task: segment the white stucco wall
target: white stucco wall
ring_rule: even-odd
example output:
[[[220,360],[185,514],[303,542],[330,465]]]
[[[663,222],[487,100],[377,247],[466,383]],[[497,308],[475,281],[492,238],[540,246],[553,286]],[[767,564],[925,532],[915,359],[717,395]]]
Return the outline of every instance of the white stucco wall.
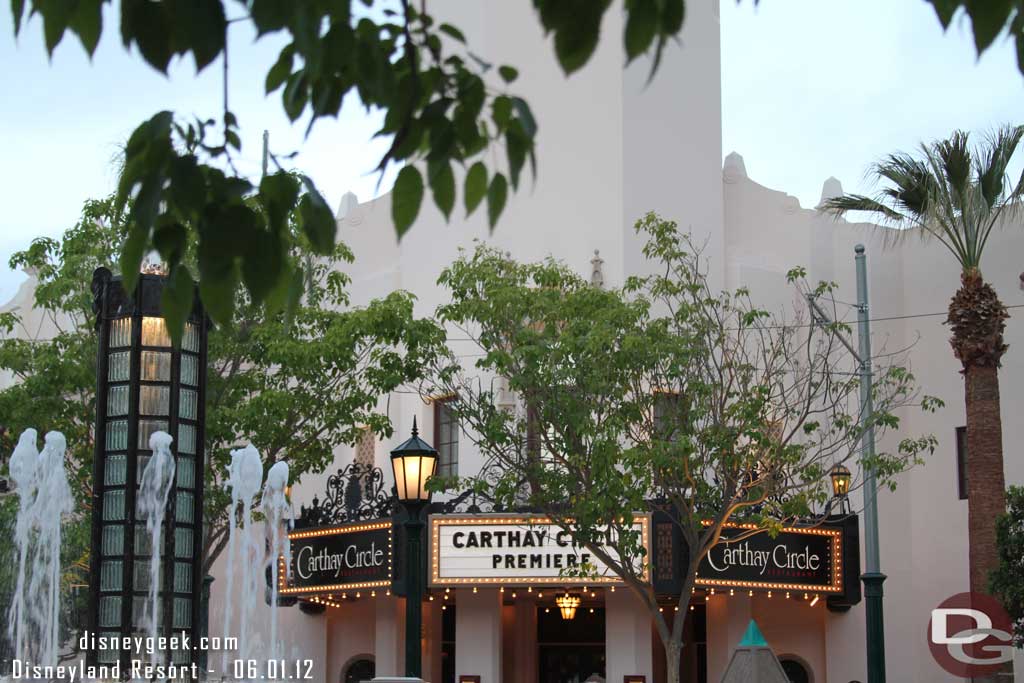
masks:
[[[448,224],[426,198],[415,226],[398,245],[391,226],[389,194],[361,205],[347,199],[337,236],[351,247],[357,260],[345,268],[352,278],[351,297],[356,306],[401,287],[417,295],[416,313],[430,316],[445,296],[435,283],[442,269],[477,240],[484,240],[524,261],[552,255],[588,276],[594,249],[600,249],[606,285],[619,286],[627,275],[646,271],[631,225],[653,208],[692,231],[711,262],[713,282],[727,288],[749,285],[758,304],[791,312],[802,305],[784,279],[791,266],[806,265],[811,279],[838,280],[838,300],[855,302],[853,245],[866,243],[873,319],[944,312],[958,281],[955,264],[939,245],[913,242],[886,249],[879,229],[826,218],[787,194],[761,186],[749,178],[742,159],[731,155],[722,168],[718,1],[690,3],[682,44],[669,43],[657,80],[645,87],[648,65],[641,60],[624,71],[621,45],[622,13],[609,10],[601,28],[605,37],[589,65],[568,80],[561,74],[529,3],[440,1],[431,4],[431,12],[464,28],[474,47],[495,63],[515,63],[521,76],[512,89],[530,102],[539,121],[538,146],[539,175],[534,182],[527,173],[492,235],[482,208],[468,220],[459,206]],[[911,346],[909,358],[923,389],[946,400],[946,408],[935,416],[907,411],[902,424],[906,434],[935,433],[941,446],[926,464],[901,477],[896,493],[880,493],[882,571],[886,572],[886,644],[890,681],[953,681],[933,663],[924,643],[929,610],[947,596],[967,589],[967,504],[957,498],[953,429],[965,421],[961,377],[940,315],[873,322],[875,353]],[[715,664],[753,615],[776,650],[798,654],[814,668],[817,683],[865,680],[863,603],[843,615],[801,605],[783,610],[759,597],[751,601],[717,596],[708,611],[709,653]],[[401,601],[380,597],[352,608],[354,617],[304,615],[295,609],[280,610],[281,632],[298,648],[293,654],[326,662],[318,681],[335,681],[345,660],[362,652],[375,652],[379,673],[399,673],[402,642]],[[1001,372],[1006,482],[1024,484],[1024,463],[1017,446],[1024,441],[1024,421],[1017,419],[1024,397],[1024,309],[1014,309],[1006,327],[1009,350]],[[1008,306],[1024,305],[1017,277],[1024,268],[1024,230],[1015,225],[994,235],[986,253],[983,271]],[[377,446],[377,461],[390,479],[386,453],[405,437],[415,415],[430,434],[431,408],[415,395],[383,397],[397,434]],[[322,493],[327,475],[352,459],[348,448],[339,448],[334,466],[320,475],[307,475],[293,490],[296,508]],[[26,338],[46,331],[42,314],[31,309],[31,281],[1,311],[15,305],[26,314]],[[223,561],[215,570],[210,632],[219,633]],[[473,474],[481,460],[465,437],[460,444],[460,474]],[[515,663],[534,667],[517,638]],[[451,340],[456,353],[468,353],[465,342]],[[493,629],[475,635],[494,641]],[[462,616],[463,632],[476,630]],[[261,605],[260,620],[264,624],[269,610]]]

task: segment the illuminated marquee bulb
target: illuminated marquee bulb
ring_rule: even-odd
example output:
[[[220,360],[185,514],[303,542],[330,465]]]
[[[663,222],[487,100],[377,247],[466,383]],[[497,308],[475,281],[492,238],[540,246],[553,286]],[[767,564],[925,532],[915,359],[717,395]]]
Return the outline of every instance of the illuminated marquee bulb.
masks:
[[[768,593],[768,598],[772,598],[772,591],[769,590]]]
[[[474,584],[473,588],[473,592],[475,595],[478,591],[477,585],[476,587]]]
[[[735,593],[734,589],[730,589],[729,595],[734,597]]]

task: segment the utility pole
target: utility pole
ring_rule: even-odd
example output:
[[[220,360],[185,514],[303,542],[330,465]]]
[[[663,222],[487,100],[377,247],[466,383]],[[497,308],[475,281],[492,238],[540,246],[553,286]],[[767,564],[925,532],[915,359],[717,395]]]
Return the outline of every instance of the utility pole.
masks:
[[[877,486],[874,468],[869,465],[875,457],[875,436],[872,392],[873,378],[865,246],[859,243],[855,248],[859,350],[855,350],[843,336],[838,337],[859,363],[860,385],[861,464],[864,478],[865,572],[860,576],[864,586],[866,613],[867,683],[886,683],[884,642],[883,583],[887,577],[881,572],[878,533]],[[828,324],[833,322],[816,302],[813,295],[808,295],[813,322]]]
[[[263,133],[262,163],[262,174],[261,179],[267,175],[268,171],[269,147],[269,131],[265,129]]]

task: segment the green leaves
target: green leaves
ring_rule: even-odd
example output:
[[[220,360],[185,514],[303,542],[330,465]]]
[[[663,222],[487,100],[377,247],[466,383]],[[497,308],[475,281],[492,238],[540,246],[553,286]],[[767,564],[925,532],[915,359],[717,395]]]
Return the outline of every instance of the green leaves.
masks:
[[[180,346],[184,325],[192,309],[195,296],[195,284],[186,266],[180,265],[170,271],[161,298],[161,311],[167,323],[167,327],[173,343],[176,347]]]
[[[500,76],[506,83],[510,84],[518,78],[518,70],[512,66],[506,65],[499,66],[498,72]]]
[[[435,203],[444,215],[446,220],[449,220],[455,201],[455,181],[453,172],[450,164],[443,161],[428,163],[428,177],[429,183]]]
[[[689,547],[702,554],[717,542],[723,522],[741,522],[773,534],[796,519],[819,518],[831,496],[828,473],[833,464],[853,457],[860,440],[858,386],[846,373],[852,360],[838,340],[806,337],[833,332],[806,329],[800,318],[768,320],[746,297],[723,293],[707,280],[699,248],[671,222],[651,213],[636,223],[647,262],[627,289],[595,286],[572,268],[551,258],[523,264],[487,244],[459,257],[438,278],[451,296],[438,310],[438,319],[455,328],[472,330],[471,350],[458,349],[423,393],[453,396],[450,404],[464,429],[475,434],[483,466],[468,484],[498,506],[525,506],[549,516],[576,544],[609,545],[612,550],[599,558],[618,576],[640,590],[651,590],[634,569],[648,559],[637,533],[627,533],[636,513],[653,510],[680,531]],[[917,397],[912,375],[898,368],[876,372],[875,411],[869,418],[881,429],[896,428],[895,411],[914,405]],[[935,448],[935,438],[902,440],[896,453],[881,453],[870,462],[885,485]],[[700,558],[695,555],[683,583],[680,608],[685,610]],[[665,642],[679,642],[680,628],[670,637],[656,600],[649,607]],[[502,377],[500,389],[478,383],[478,375]],[[512,412],[497,404],[510,394],[521,407]],[[825,408],[808,414],[805,401]],[[805,297],[809,287],[801,282],[798,293]]]
[[[309,240],[314,252],[320,255],[329,254],[334,245],[334,240],[337,228],[333,213],[310,179],[303,177],[307,192],[300,198],[299,205],[300,224],[303,232]]]
[[[358,442],[366,426],[384,436],[393,430],[385,411],[378,410],[378,397],[426,375],[444,349],[444,332],[431,320],[414,317],[411,295],[398,291],[365,306],[348,305],[340,265],[348,253],[340,246],[324,257],[314,254],[296,225],[297,209],[293,206],[284,222],[284,233],[295,237],[266,306],[255,306],[244,290],[209,299],[217,304],[234,301],[231,315],[215,314],[223,322],[209,329],[205,443],[205,519],[209,527],[206,562],[213,562],[228,531],[230,499],[222,494],[231,450],[241,441],[257,442],[268,461],[287,460],[293,477],[325,468],[339,445]],[[69,462],[79,505],[87,506],[94,442],[97,336],[93,327],[91,276],[97,266],[113,268],[125,236],[124,217],[112,198],[86,202],[79,222],[57,239],[39,239],[11,260],[38,270],[35,308],[60,313],[67,322],[55,336],[28,341],[13,335],[0,339],[0,373],[17,372],[20,381],[0,389],[0,409],[6,430],[0,432],[0,446],[10,452],[22,429],[33,426],[59,430],[68,436]],[[201,281],[208,291],[218,272],[210,265],[227,267],[225,278],[235,277],[255,234],[268,234],[259,221],[263,207],[298,199],[298,178],[280,175],[261,187],[261,197],[247,197],[218,213],[217,206],[206,207],[198,231],[190,224],[185,245],[178,244],[179,231],[159,221],[153,237],[173,251],[183,250],[190,262],[171,267],[161,304],[171,330],[180,330],[195,298],[193,257],[197,255],[207,273]],[[0,314],[0,329],[17,329],[17,313]],[[308,269],[292,268],[294,263],[312,263]],[[208,190],[220,192],[214,179]]]
[[[265,93],[268,94],[276,90],[283,85],[291,74],[294,60],[294,45],[291,44],[282,49],[277,60],[268,72],[265,81]]]
[[[1003,30],[1008,28],[1009,34],[1016,41],[1019,71],[1024,75],[1024,10],[1013,0],[928,0],[932,5],[943,29],[947,29],[959,10],[963,10],[971,19],[976,52],[979,57],[990,47]]]
[[[439,25],[438,30],[453,39],[463,44],[467,42],[465,37],[461,30],[447,23],[443,23]]]
[[[302,294],[303,268],[294,264],[291,254],[299,245],[319,256],[334,256],[336,227],[332,211],[309,178],[282,172],[265,175],[257,189],[240,177],[230,176],[215,166],[199,162],[195,155],[178,151],[192,149],[214,159],[227,154],[238,122],[230,112],[224,116],[226,145],[207,144],[207,121],[187,126],[175,122],[169,112],[161,112],[137,128],[129,140],[114,208],[126,214],[126,236],[121,251],[120,268],[127,288],[134,288],[143,254],[150,248],[157,249],[173,276],[193,261],[198,267],[200,298],[217,324],[230,325],[236,313],[239,283],[244,285],[250,303],[275,311],[295,304]],[[180,335],[179,316],[168,316],[172,336]],[[183,301],[168,302],[184,307]]]
[[[419,215],[426,184],[439,211],[449,220],[461,189],[468,216],[487,198],[488,223],[493,230],[508,201],[509,187],[518,190],[525,165],[536,176],[535,144],[538,127],[528,103],[509,89],[520,77],[515,65],[495,65],[470,50],[469,39],[458,26],[437,21],[412,2],[380,13],[364,12],[353,18],[351,2],[291,2],[287,0],[247,0],[237,21],[250,22],[257,36],[280,31],[288,38],[262,82],[265,93],[280,92],[282,109],[292,122],[307,119],[307,134],[321,117],[337,116],[347,95],[355,93],[367,109],[381,109],[386,117],[378,135],[392,141],[376,167],[382,174],[394,163],[402,164],[393,193],[392,218],[400,239]],[[336,228],[331,210],[314,186],[280,172],[262,179],[258,186],[235,171],[231,156],[241,148],[242,133],[231,111],[208,121],[180,122],[165,110],[139,126],[129,140],[115,205],[127,212],[120,264],[128,286],[132,287],[145,250],[156,248],[172,269],[187,262],[199,271],[201,297],[214,318],[224,322],[233,316],[240,284],[254,303],[296,301],[293,283],[302,281],[302,268],[289,259],[299,240],[320,256],[333,250]],[[174,58],[192,54],[198,72],[225,54],[228,27],[224,0],[123,0],[117,5],[121,43],[163,74]],[[533,0],[543,26],[553,36],[556,56],[567,74],[577,70],[591,58],[600,38],[600,25],[612,0]],[[95,51],[103,30],[103,0],[11,0],[15,34],[27,13],[41,15],[46,48],[52,51],[70,27],[90,55]],[[683,0],[628,0],[625,42],[629,58],[657,50],[682,27]],[[363,0],[368,9],[379,6],[372,0]],[[454,178],[465,170],[461,188]]]
[[[299,195],[299,180],[293,175],[282,171],[273,174],[269,174],[262,179],[259,190],[259,200],[266,214],[270,228],[274,233],[281,233],[287,229],[287,219]]]
[[[493,230],[497,222],[498,218],[503,210],[507,199],[508,184],[504,175],[498,172],[492,179],[487,192],[488,216],[490,228]]]
[[[121,0],[121,37],[125,48],[135,44],[146,61],[160,72],[166,73],[171,57],[192,52],[197,73],[210,64],[224,49],[227,24],[221,0],[210,0],[203,2],[191,2],[187,0],[166,0],[162,3],[149,0]]]
[[[481,162],[476,162],[470,169],[465,178],[464,197],[466,212],[467,217],[473,213],[484,197],[487,191],[487,170],[485,165]]]
[[[998,566],[990,575],[989,584],[992,594],[998,598],[1006,610],[1014,627],[1014,632],[1018,643],[1024,640],[1024,560],[1024,487],[1010,486],[1007,490],[1007,511],[996,520],[996,547],[998,555]]]
[[[102,29],[102,5],[110,0],[32,0],[30,14],[40,14],[42,18],[44,39],[48,53],[52,55],[53,51],[61,41],[67,28],[71,28],[78,37],[87,53],[91,56],[95,51]],[[18,36],[25,13],[26,0],[11,0],[11,7],[14,24],[14,34]]]
[[[631,61],[648,50],[657,32],[659,15],[656,0],[629,0],[626,4],[627,17],[624,38],[627,60]]]
[[[610,0],[534,0],[533,5],[538,10],[545,32],[554,34],[554,43],[556,56],[564,72],[568,75],[578,70],[588,62],[597,46],[600,35],[600,26],[604,13],[610,5]]]
[[[399,240],[405,234],[417,216],[424,193],[424,186],[422,177],[419,171],[415,166],[407,165],[399,173],[392,191],[392,217]]]
[[[68,23],[70,27],[79,38],[88,55],[93,56],[102,31],[102,10],[103,0],[79,0],[71,15]]]

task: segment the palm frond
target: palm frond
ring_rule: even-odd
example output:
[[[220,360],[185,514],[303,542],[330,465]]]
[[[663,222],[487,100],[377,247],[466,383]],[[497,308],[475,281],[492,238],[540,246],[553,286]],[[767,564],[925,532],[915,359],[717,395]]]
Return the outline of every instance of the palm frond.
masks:
[[[821,206],[822,210],[835,216],[840,216],[849,211],[861,211],[879,214],[896,223],[902,223],[907,219],[904,215],[892,209],[879,201],[866,196],[850,194],[832,198],[825,201]]]
[[[990,207],[994,207],[1003,197],[1006,183],[1006,174],[1008,165],[1024,134],[1024,126],[1007,126],[999,129],[989,137],[986,146],[978,150],[976,155],[978,163],[977,182],[981,190],[982,196]]]
[[[938,241],[952,253],[965,270],[979,267],[982,253],[992,230],[999,221],[1024,213],[1024,173],[1014,185],[1007,177],[1007,169],[1024,136],[1024,126],[1004,126],[988,136],[983,144],[972,151],[968,132],[954,131],[948,138],[921,145],[916,155],[899,152],[889,155],[872,166],[870,173],[882,186],[875,198],[858,195],[848,195],[827,200],[822,208],[833,215],[840,215],[848,211],[864,211],[874,215],[881,223],[897,229],[886,233],[888,243],[915,233]]]

